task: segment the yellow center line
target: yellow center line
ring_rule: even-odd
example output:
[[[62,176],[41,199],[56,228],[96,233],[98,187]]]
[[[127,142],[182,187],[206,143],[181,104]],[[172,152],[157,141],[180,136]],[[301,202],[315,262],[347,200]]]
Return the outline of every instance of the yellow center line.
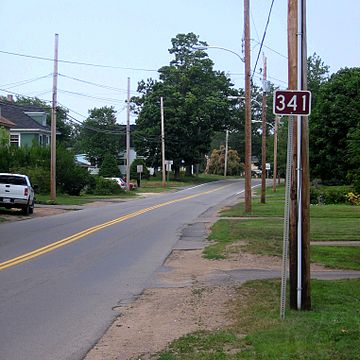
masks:
[[[99,225],[94,226],[55,242],[49,244],[45,246],[19,256],[8,260],[4,262],[0,263],[0,271],[5,269],[19,264],[47,253],[76,241],[98,231],[127,220],[133,218],[162,207],[172,204],[195,198],[204,195],[220,190],[229,185],[226,185],[221,187],[211,190],[169,201],[148,207],[120,217],[104,223]]]

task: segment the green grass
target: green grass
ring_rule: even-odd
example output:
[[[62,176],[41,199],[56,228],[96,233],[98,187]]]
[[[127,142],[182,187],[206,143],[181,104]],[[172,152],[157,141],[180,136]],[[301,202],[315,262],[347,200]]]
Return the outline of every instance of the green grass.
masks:
[[[213,225],[211,234],[209,236],[209,240],[213,240],[215,242],[204,249],[204,256],[209,259],[220,259],[226,257],[227,250],[228,245],[241,241],[246,242],[241,247],[242,250],[247,252],[259,254],[279,256],[281,255],[281,245],[283,224],[281,219],[261,219],[241,220],[221,219]]]
[[[276,360],[283,359],[334,360],[360,360],[360,351],[358,345],[360,337],[360,279],[354,280],[330,281],[312,281],[312,296],[313,310],[305,312],[291,311],[287,310],[285,321],[279,321],[279,281],[272,280],[248,282],[238,290],[237,300],[229,315],[234,319],[234,323],[229,329],[212,332],[200,332],[188,335],[176,340],[164,351],[152,358],[162,360],[230,360],[253,359]]]
[[[240,246],[242,251],[258,254],[277,256],[282,256],[283,228],[284,189],[282,185],[275,194],[269,189],[265,204],[261,204],[258,198],[253,199],[253,210],[251,214],[245,214],[243,202],[221,212],[221,216],[226,218],[220,220],[213,225],[209,239],[213,242],[204,249],[204,257],[210,259],[217,259],[226,258],[231,251],[238,251]],[[310,241],[360,241],[360,234],[358,230],[360,223],[360,207],[348,205],[320,205],[311,207],[310,234]],[[360,259],[360,248],[353,248],[352,252],[342,247],[321,247],[311,246],[311,261],[333,268],[359,269]],[[231,216],[235,219],[226,219]]]
[[[317,217],[315,218],[311,218],[310,225],[310,231],[311,241],[360,241],[360,219],[353,217],[345,218],[321,217]]]
[[[127,193],[125,192],[120,195],[108,196],[83,195],[77,196],[72,196],[68,195],[58,194],[54,203],[51,199],[49,195],[36,194],[36,203],[43,204],[69,205],[81,205],[103,199],[111,199],[126,198],[135,196],[134,192]]]
[[[154,177],[152,175],[148,180],[146,179],[141,180],[141,187],[136,191],[140,193],[143,192],[154,192],[173,191],[185,186],[194,185],[210,182],[221,180],[223,179],[223,176],[217,175],[200,174],[197,176],[192,176],[188,177],[184,176],[180,176],[177,180],[172,175],[169,180],[170,181],[166,181],[166,185],[164,188],[162,185],[162,178],[159,176]]]
[[[329,268],[343,269],[360,270],[360,247],[340,246],[311,246],[311,259],[313,262],[325,264]]]

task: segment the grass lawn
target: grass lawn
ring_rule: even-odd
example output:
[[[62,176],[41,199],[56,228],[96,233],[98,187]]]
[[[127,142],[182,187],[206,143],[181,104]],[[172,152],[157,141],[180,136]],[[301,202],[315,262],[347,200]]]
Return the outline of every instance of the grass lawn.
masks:
[[[313,310],[306,312],[288,311],[284,321],[279,320],[279,300],[280,286],[279,281],[272,280],[248,282],[238,290],[237,302],[229,315],[234,320],[234,324],[230,328],[212,332],[199,332],[185,336],[175,341],[164,351],[157,355],[156,359],[165,360],[229,360],[252,359],[277,360],[282,359],[345,360],[360,359],[359,341],[360,337],[360,279],[339,281],[312,281],[312,296]]]
[[[221,217],[231,217],[222,219],[213,225],[212,232],[209,238],[213,243],[205,248],[204,257],[211,259],[220,259],[226,257],[229,244],[240,241],[246,242],[241,246],[243,251],[259,254],[281,256],[282,252],[283,226],[284,187],[280,187],[276,193],[269,192],[265,204],[261,204],[258,198],[253,200],[253,210],[250,215],[244,213],[244,203],[238,204],[221,212]],[[358,230],[360,223],[360,206],[342,205],[330,205],[312,206],[310,210],[310,241],[360,241],[360,234]],[[327,247],[311,246],[311,261],[319,263],[332,268],[341,268],[358,270],[360,266],[360,247]]]
[[[69,205],[81,205],[103,199],[109,199],[126,198],[135,196],[135,193],[132,192],[128,193],[124,192],[119,195],[108,196],[82,195],[78,196],[74,196],[59,194],[57,195],[55,203],[50,200],[50,195],[36,194],[36,203],[43,204]]]

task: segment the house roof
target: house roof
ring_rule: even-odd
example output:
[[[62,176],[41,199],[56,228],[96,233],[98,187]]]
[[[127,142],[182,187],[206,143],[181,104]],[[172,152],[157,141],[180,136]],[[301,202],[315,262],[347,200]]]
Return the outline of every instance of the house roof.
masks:
[[[16,105],[18,104],[2,101],[0,103],[1,117],[15,124],[9,127],[14,130],[18,129],[27,130],[45,131],[50,132],[50,126],[43,126],[30,117],[26,112],[38,112],[45,113],[45,110],[37,106],[29,105]]]
[[[14,123],[1,116],[0,117],[0,126],[4,126],[8,128],[9,128],[15,125]]]

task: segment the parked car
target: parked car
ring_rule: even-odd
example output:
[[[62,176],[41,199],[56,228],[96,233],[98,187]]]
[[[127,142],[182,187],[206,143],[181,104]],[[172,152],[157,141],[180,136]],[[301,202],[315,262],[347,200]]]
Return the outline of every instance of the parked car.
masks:
[[[29,180],[28,176],[20,174],[0,173],[0,207],[4,207],[8,209],[13,208],[18,208],[22,209],[23,214],[26,215],[32,214],[34,210],[34,190]]]
[[[126,190],[127,188],[127,184],[124,179],[123,179],[120,177],[112,177],[110,178],[106,178],[108,179],[116,181],[118,185],[119,185],[121,189]],[[130,190],[134,190],[136,188],[136,184],[130,182],[129,184]]]

